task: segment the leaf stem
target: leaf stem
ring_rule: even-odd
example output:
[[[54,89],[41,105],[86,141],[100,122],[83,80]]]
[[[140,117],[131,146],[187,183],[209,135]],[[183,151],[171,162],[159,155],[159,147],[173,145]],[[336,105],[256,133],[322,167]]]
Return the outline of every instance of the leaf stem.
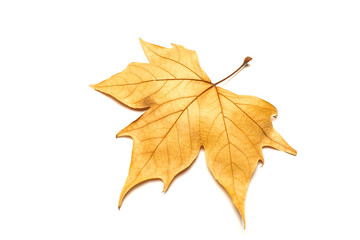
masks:
[[[216,85],[215,86],[231,77],[232,76],[242,69],[243,67],[247,65],[247,63],[251,61],[253,59],[250,57],[246,57],[243,62],[241,66],[232,73],[225,78],[221,80],[214,84],[212,85]]]

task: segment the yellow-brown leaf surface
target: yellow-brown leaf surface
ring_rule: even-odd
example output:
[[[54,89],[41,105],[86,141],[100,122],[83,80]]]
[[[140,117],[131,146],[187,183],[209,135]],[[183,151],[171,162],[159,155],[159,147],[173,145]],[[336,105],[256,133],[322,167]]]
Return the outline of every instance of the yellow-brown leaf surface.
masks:
[[[237,95],[212,83],[206,74],[200,67],[196,52],[172,43],[173,48],[165,48],[139,40],[150,63],[132,63],[123,71],[96,85],[91,85],[94,89],[109,95],[132,108],[149,108],[142,116],[118,133],[116,137],[125,136],[130,136],[134,143],[130,168],[128,176],[120,196],[119,207],[128,191],[137,184],[150,179],[162,179],[165,191],[175,176],[188,167],[195,159],[201,146],[204,146],[207,164],[213,175],[226,190],[245,221],[244,203],[249,181],[259,161],[263,162],[262,147],[267,146],[296,155],[296,151],[288,145],[285,141],[272,127],[271,117],[277,114],[276,108],[269,103],[259,98],[251,96]]]

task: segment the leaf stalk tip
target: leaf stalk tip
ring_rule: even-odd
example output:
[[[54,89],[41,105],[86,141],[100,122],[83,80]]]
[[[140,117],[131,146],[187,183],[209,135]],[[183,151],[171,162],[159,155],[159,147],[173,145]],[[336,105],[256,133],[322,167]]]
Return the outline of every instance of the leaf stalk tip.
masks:
[[[219,81],[212,85],[216,85],[215,86],[231,77],[237,73],[251,61],[253,59],[250,57],[246,57],[243,62],[241,66],[232,73],[225,78]]]

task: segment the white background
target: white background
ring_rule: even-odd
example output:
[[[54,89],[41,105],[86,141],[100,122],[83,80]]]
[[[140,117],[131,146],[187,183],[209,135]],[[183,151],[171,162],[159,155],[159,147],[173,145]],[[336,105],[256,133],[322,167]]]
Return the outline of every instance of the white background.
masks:
[[[359,239],[359,205],[360,161],[357,149],[359,142],[360,19],[358,1],[175,1],[1,1],[0,8],[0,105],[0,239],[196,239],[325,239]],[[246,201],[247,227],[244,231],[242,221],[226,192],[216,183],[206,166],[203,149],[193,165],[176,179],[164,195],[161,181],[152,181],[141,185],[129,193],[119,212],[116,203],[126,178],[131,157],[132,142],[130,138],[114,138],[117,132],[141,115],[142,111],[133,111],[88,87],[121,71],[131,62],[147,62],[138,41],[139,36],[149,42],[168,47],[175,43],[197,51],[202,67],[214,83],[228,75],[240,65],[246,55],[253,58],[251,65],[222,86],[238,94],[254,95],[269,101],[278,108],[279,114],[273,125],[298,152],[296,157],[271,149],[264,149],[265,165],[257,169],[251,181]]]

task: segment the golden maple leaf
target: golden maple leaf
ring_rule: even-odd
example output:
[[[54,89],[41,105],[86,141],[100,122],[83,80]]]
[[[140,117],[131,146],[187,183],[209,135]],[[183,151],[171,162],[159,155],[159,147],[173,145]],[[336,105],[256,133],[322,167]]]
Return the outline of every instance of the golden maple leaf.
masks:
[[[250,57],[245,58],[243,65],[226,78],[214,84],[200,67],[196,51],[189,50],[180,45],[172,44],[173,48],[166,48],[146,42],[140,39],[141,44],[148,59],[149,63],[130,63],[125,70],[91,87],[101,92],[109,95],[132,108],[149,108],[144,114],[118,133],[116,137],[129,136],[133,139],[134,144],[128,177],[122,190],[119,202],[120,207],[124,197],[131,188],[144,181],[151,179],[162,179],[165,191],[175,176],[188,167],[197,157],[200,147],[204,146],[207,164],[213,175],[229,194],[240,213],[245,223],[244,203],[249,181],[259,161],[263,162],[262,147],[267,146],[296,155],[296,150],[290,147],[280,135],[272,128],[271,117],[277,114],[276,108],[269,103],[259,98],[252,96],[237,95],[216,85],[233,75],[250,61]]]

